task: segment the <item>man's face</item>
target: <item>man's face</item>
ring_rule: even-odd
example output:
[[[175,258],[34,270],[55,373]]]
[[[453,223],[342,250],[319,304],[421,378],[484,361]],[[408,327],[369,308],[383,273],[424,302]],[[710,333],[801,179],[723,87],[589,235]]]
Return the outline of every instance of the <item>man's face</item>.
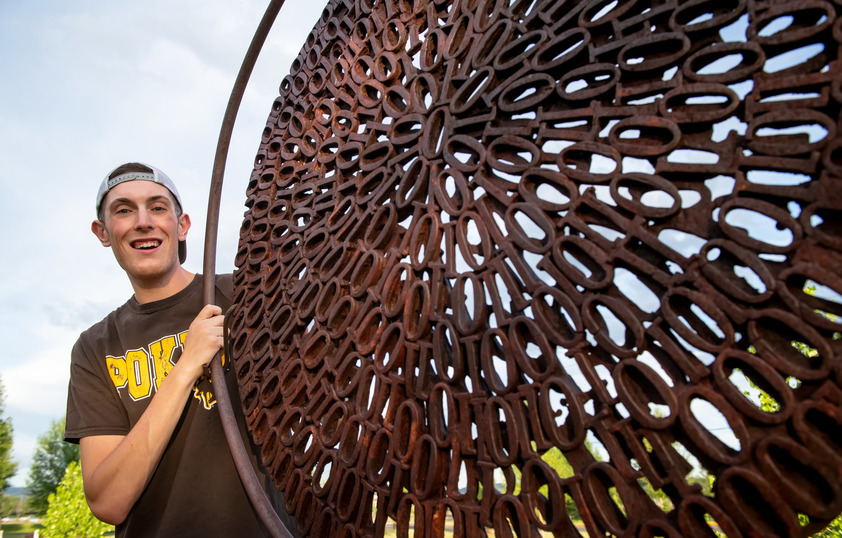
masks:
[[[178,242],[185,239],[190,225],[189,217],[185,214],[177,215],[177,206],[170,192],[162,185],[150,181],[136,180],[119,184],[109,191],[102,203],[103,222],[95,221],[91,228],[104,246],[110,246],[118,262],[132,281],[151,281],[166,278],[174,273],[180,265],[178,258]]]

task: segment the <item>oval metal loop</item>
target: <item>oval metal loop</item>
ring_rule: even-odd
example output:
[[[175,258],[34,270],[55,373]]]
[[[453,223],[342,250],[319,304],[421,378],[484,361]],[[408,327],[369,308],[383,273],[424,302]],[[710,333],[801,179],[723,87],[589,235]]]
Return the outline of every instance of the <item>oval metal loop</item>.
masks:
[[[717,387],[721,392],[736,409],[752,420],[768,424],[778,424],[788,420],[792,413],[795,405],[794,395],[790,387],[782,376],[770,365],[755,354],[733,350],[729,350],[719,355],[711,368],[713,372]],[[776,410],[766,410],[751,401],[745,393],[745,388],[738,385],[737,381],[731,381],[731,377],[735,371],[739,372],[754,385],[766,393],[777,406]]]
[[[642,362],[634,360],[622,360],[614,370],[613,377],[616,389],[624,404],[634,418],[645,427],[657,430],[669,427],[676,421],[678,409],[678,399],[672,390],[654,370]],[[664,410],[659,408],[659,413],[654,413],[655,406],[665,406],[668,410],[667,414],[663,416]]]

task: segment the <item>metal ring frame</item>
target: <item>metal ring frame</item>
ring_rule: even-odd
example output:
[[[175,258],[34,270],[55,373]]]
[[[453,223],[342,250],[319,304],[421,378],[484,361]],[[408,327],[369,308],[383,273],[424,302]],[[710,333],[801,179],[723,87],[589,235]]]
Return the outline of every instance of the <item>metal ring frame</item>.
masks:
[[[235,121],[244,92],[260,51],[272,25],[283,4],[283,0],[272,0],[269,5],[256,31],[242,64],[230,96],[219,135],[212,173],[208,207],[203,266],[203,300],[205,304],[215,304],[215,265],[221,195],[226,162]],[[227,391],[225,377],[219,353],[210,363],[212,382],[217,389],[215,394],[222,424],[235,465],[248,496],[270,534],[276,538],[293,538],[278,516],[263,489],[248,458],[234,415],[232,404]]]

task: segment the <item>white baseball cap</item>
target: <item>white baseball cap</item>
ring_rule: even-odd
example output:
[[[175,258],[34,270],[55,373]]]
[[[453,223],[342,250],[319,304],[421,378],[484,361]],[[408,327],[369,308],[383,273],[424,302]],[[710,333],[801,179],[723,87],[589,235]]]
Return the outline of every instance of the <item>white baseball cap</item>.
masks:
[[[103,180],[98,190],[95,208],[98,216],[103,201],[108,192],[117,185],[125,182],[138,180],[155,182],[167,188],[173,196],[181,211],[183,211],[183,204],[178,191],[173,181],[162,170],[144,163],[132,162],[122,164],[111,171]],[[182,264],[186,261],[186,241],[179,241],[179,259]],[[133,171],[114,174],[122,168],[128,168]]]

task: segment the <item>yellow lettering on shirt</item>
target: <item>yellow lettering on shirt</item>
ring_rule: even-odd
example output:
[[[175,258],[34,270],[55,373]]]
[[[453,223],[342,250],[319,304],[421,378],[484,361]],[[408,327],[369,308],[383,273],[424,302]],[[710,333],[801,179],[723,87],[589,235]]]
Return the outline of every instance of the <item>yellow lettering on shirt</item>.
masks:
[[[162,382],[174,365],[172,361],[173,356],[173,352],[177,345],[176,337],[169,336],[151,344],[150,349],[152,357],[156,392],[159,389]]]
[[[121,388],[126,386],[128,379],[126,361],[124,357],[116,357],[108,356],[106,359],[106,363],[111,380],[116,388]]]
[[[127,351],[124,357],[106,356],[106,363],[110,378],[116,389],[127,388],[130,396],[135,401],[150,397],[153,393],[159,389],[164,379],[175,365],[175,350],[180,347],[183,351],[188,331],[184,331],[174,336],[168,336],[149,344],[148,349],[137,349]],[[211,380],[203,375],[195,382],[193,390],[193,397],[199,400],[205,409],[211,410],[216,402],[212,389]]]
[[[193,389],[193,397],[201,401],[204,408],[208,410],[212,409],[216,402],[216,399],[211,389],[212,380],[203,376],[195,382]]]
[[[128,385],[129,393],[134,400],[138,400],[150,396],[152,391],[152,387],[150,367],[150,359],[145,349],[127,351],[126,357],[126,363],[128,370]]]

